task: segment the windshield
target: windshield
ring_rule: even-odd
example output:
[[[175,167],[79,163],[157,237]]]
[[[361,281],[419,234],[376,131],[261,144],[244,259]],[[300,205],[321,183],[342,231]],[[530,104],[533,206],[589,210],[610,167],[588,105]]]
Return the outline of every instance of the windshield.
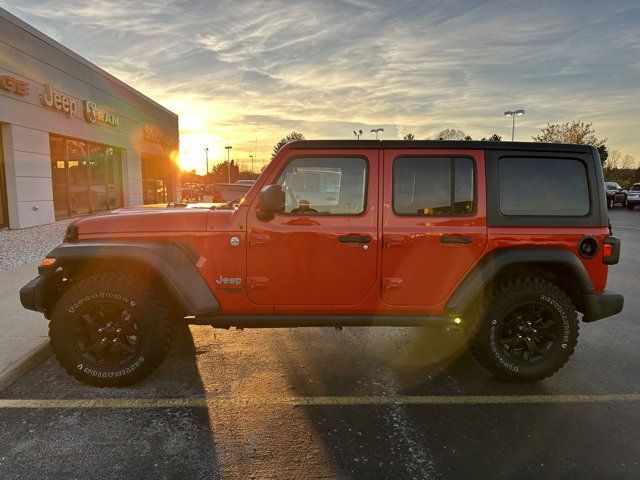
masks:
[[[614,182],[606,182],[606,185],[607,189],[621,189],[620,185]]]
[[[630,191],[640,191],[640,184],[635,184],[631,187]]]

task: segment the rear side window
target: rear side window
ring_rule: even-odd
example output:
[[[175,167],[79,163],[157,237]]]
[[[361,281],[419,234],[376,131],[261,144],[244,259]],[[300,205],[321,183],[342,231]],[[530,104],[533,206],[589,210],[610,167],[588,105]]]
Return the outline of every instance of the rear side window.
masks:
[[[475,169],[474,162],[471,158],[463,157],[399,157],[394,160],[393,171],[393,206],[395,214],[402,215],[435,216],[470,215],[475,211]]]
[[[583,162],[574,159],[552,158],[541,158],[504,157],[499,160],[498,167],[500,212],[505,215],[522,216],[587,216],[590,211],[589,191],[586,168]]]

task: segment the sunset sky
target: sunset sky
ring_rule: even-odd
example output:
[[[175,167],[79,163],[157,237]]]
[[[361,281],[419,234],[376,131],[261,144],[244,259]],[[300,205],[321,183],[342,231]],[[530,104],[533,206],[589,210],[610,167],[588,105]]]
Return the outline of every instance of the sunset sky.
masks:
[[[258,138],[258,164],[269,158],[274,143],[293,129],[303,132],[307,138],[353,138],[353,129],[362,129],[369,139],[371,127],[384,127],[383,139],[400,139],[408,132],[424,139],[445,128],[457,128],[476,138],[496,133],[510,139],[511,121],[503,116],[504,109],[524,108],[527,114],[517,121],[516,140],[528,140],[549,122],[576,120],[593,122],[599,136],[608,138],[609,148],[640,157],[640,1],[564,1],[548,2],[406,1],[372,2],[361,0],[337,1],[138,1],[0,0],[0,5],[179,115],[182,167],[204,169],[204,147],[208,145],[212,161],[224,159],[224,145],[233,145],[232,158],[247,162]]]

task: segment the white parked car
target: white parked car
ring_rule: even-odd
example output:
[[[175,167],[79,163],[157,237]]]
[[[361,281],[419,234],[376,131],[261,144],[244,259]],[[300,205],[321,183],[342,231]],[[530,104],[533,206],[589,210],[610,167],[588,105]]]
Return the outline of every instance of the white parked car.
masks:
[[[628,192],[627,198],[626,203],[627,201],[627,208],[633,210],[635,206],[640,205],[640,183],[635,183]]]

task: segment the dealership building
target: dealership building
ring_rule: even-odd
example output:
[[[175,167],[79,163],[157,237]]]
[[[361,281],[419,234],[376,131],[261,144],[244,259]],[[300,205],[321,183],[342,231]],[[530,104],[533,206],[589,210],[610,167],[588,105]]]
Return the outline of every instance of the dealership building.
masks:
[[[48,224],[60,219],[93,214],[126,206],[178,200],[179,176],[175,153],[178,149],[178,119],[176,115],[6,11],[0,8],[0,227],[22,228]]]

